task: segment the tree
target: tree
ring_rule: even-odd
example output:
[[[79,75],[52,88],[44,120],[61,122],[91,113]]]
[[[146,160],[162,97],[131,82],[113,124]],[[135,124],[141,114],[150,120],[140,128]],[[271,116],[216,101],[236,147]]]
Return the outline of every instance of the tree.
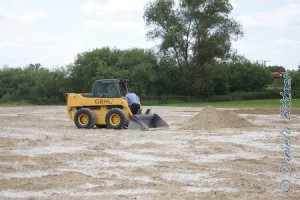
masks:
[[[231,92],[240,91],[244,91],[248,92],[257,91],[261,91],[265,89],[267,85],[271,83],[272,82],[272,78],[269,69],[268,69],[257,63],[251,63],[249,60],[241,58],[243,59],[237,60],[229,64],[229,73],[228,71],[229,77],[230,90]]]
[[[8,68],[0,69],[0,84],[6,87],[0,87],[0,103],[11,102],[15,102],[22,101],[26,103],[41,104],[58,103],[65,102],[65,98],[64,93],[66,92],[65,87],[65,75],[63,71],[59,70],[51,71],[40,64],[31,64],[24,68]]]
[[[267,68],[272,72],[285,72],[286,71],[284,67],[282,66],[268,66]]]
[[[229,17],[232,7],[228,0],[156,0],[151,2],[146,6],[144,16],[148,28],[147,37],[151,40],[160,40],[160,50],[176,59],[178,65],[181,69],[185,66],[189,65],[197,69],[196,72],[201,71],[206,64],[217,58],[223,58],[229,53],[231,46],[231,40],[236,39],[242,35],[241,26],[233,19]]]
[[[157,61],[155,55],[152,51],[148,50],[133,48],[134,49],[124,50],[112,49],[108,47],[106,47],[85,52],[78,55],[73,65],[69,66],[71,83],[72,81],[74,86],[72,92],[90,92],[94,81],[100,79],[130,79],[130,89],[139,94],[154,94],[156,91],[156,87],[153,87],[153,84],[156,80],[155,68],[157,68]]]
[[[294,92],[298,91],[297,92],[297,96],[299,96],[300,94],[300,73],[298,72],[290,72],[289,75],[292,79],[292,85],[291,87]]]

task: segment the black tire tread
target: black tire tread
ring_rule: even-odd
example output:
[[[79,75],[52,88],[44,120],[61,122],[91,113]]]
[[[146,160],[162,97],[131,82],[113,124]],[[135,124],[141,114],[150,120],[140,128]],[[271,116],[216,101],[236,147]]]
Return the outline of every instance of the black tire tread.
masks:
[[[119,108],[113,108],[111,109],[110,109],[106,115],[106,116],[105,120],[107,128],[114,129],[122,129],[127,125],[128,121],[128,120],[123,110]],[[121,120],[120,124],[116,126],[115,126],[111,124],[110,123],[109,119],[111,114],[115,114],[114,113],[118,114],[120,116]]]
[[[74,117],[74,121],[75,125],[79,128],[83,128],[90,129],[94,127],[96,122],[96,118],[94,112],[88,108],[83,108],[79,109],[76,113]],[[88,115],[89,119],[89,124],[88,122],[87,126],[81,126],[78,122],[78,116],[83,113],[86,113]]]

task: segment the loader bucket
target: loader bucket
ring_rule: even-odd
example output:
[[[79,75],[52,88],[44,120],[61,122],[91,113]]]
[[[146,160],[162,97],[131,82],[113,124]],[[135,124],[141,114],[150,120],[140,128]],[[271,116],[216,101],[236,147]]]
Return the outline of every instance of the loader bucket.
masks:
[[[156,114],[152,114],[148,109],[145,114],[136,114],[131,117],[128,127],[128,129],[138,129],[146,131],[149,130],[151,130],[160,129],[165,128],[170,126],[161,118]]]

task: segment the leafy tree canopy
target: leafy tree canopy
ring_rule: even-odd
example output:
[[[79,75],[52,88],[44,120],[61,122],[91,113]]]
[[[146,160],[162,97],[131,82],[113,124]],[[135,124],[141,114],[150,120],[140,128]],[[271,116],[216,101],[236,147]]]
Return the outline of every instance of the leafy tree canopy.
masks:
[[[228,0],[156,0],[149,3],[145,8],[144,17],[148,30],[147,35],[150,40],[160,40],[160,50],[166,54],[170,55],[176,59],[177,63],[180,67],[185,66],[188,64],[199,67],[203,67],[204,65],[217,58],[223,58],[230,52],[231,46],[231,41],[236,39],[243,34],[240,25],[233,19],[229,17],[229,15],[233,8]]]
[[[284,67],[282,66],[268,66],[267,68],[272,72],[285,72],[286,71]]]

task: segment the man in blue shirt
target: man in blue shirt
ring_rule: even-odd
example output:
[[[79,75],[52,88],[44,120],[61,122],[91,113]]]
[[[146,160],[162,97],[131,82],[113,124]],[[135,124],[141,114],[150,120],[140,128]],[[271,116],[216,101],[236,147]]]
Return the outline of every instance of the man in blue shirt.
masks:
[[[136,114],[137,112],[140,108],[140,98],[134,93],[125,93],[125,97],[128,103],[131,110],[132,114]]]

